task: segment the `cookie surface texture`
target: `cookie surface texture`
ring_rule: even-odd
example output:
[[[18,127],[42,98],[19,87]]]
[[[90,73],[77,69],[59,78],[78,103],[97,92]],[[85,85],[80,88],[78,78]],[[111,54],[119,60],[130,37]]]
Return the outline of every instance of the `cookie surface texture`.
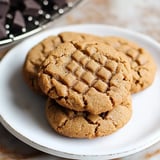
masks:
[[[33,47],[28,53],[25,60],[23,68],[23,72],[24,78],[29,87],[38,93],[42,93],[37,81],[37,74],[39,70],[40,66],[45,59],[53,49],[54,49],[61,43],[61,39],[59,37],[55,36],[52,36],[45,39]]]
[[[59,45],[50,55],[43,64],[39,74],[39,84],[43,92],[51,98],[55,99],[57,103],[65,107],[78,111],[87,111],[93,114],[99,114],[111,110],[119,104],[121,104],[130,92],[131,83],[132,79],[131,73],[130,66],[128,61],[124,55],[120,54],[113,48],[103,43],[98,42],[82,41],[84,42],[70,43],[70,42]]]
[[[155,77],[156,70],[156,66],[155,62],[148,51],[147,51],[141,47],[139,45],[125,39],[117,37],[105,37],[104,39],[106,44],[110,45],[116,49],[116,50],[121,52],[127,56],[130,62],[133,79],[131,89],[131,93],[135,93],[143,90],[152,84],[153,81]]]
[[[111,134],[121,128],[130,120],[132,113],[131,101],[131,97],[129,96],[128,96],[124,103],[121,104],[117,106],[112,110],[98,115],[94,115],[87,112],[79,112],[64,108],[57,104],[54,100],[49,98],[47,101],[46,106],[46,116],[48,121],[50,125],[55,131],[61,135],[68,136],[66,137],[83,138],[94,138],[104,136]]]
[[[42,63],[48,56],[51,51],[55,49],[58,45],[64,42],[75,41],[79,41],[97,39],[102,40],[97,36],[96,36],[88,34],[72,32],[63,32],[56,36],[51,36],[46,38],[36,45],[28,52],[24,63],[23,70],[24,78],[26,82],[30,87],[31,88],[38,93],[42,93],[40,88],[37,82],[37,74]]]

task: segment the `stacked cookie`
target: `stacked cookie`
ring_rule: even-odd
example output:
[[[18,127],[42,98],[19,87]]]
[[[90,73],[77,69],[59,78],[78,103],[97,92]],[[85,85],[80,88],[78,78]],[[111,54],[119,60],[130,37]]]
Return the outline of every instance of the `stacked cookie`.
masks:
[[[56,36],[49,37],[44,40],[31,49],[27,55],[23,68],[24,77],[28,85],[35,91],[48,97],[46,104],[46,116],[49,123],[54,130],[58,133],[65,136],[79,138],[93,138],[108,135],[116,131],[127,123],[131,117],[132,111],[131,94],[141,91],[151,85],[154,79],[156,68],[155,62],[149,53],[137,45],[121,38],[113,37],[100,37],[87,34],[68,32],[63,32]]]

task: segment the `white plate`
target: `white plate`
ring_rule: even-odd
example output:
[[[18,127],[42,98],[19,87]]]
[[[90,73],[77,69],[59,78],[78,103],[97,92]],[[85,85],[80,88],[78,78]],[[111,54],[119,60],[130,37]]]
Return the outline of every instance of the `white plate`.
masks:
[[[134,153],[146,148],[160,140],[160,97],[160,47],[158,43],[146,36],[130,31],[110,26],[98,25],[74,25],[46,31],[29,38],[11,50],[0,63],[0,71],[1,75],[0,80],[0,115],[1,123],[15,136],[31,146],[48,153],[62,157],[80,159],[108,159],[126,156]],[[128,124],[117,132],[109,136],[95,139],[77,139],[67,138],[54,133],[52,129],[49,126],[45,118],[44,109],[45,99],[33,93],[26,85],[23,80],[22,74],[21,72],[25,57],[29,49],[38,42],[49,35],[54,35],[63,31],[72,31],[92,33],[99,35],[112,35],[121,36],[135,41],[150,51],[155,59],[158,67],[156,77],[153,85],[144,91],[137,94],[133,95],[133,115]]]

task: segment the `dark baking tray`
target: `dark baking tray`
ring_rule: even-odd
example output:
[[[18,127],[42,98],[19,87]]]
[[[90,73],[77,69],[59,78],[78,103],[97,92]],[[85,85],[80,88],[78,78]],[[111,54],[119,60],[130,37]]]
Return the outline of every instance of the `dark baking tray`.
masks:
[[[57,19],[61,16],[65,14],[73,8],[77,6],[82,0],[67,0],[65,6],[59,8],[58,6],[53,6],[46,10],[41,10],[40,16],[36,17],[31,17],[31,19],[29,19],[29,15],[27,20],[25,20],[26,26],[26,28],[22,28],[22,30],[17,32],[14,30],[10,30],[10,28],[7,28],[7,23],[6,26],[6,31],[8,31],[9,32],[7,36],[7,38],[0,40],[0,48],[3,48],[12,44],[14,44],[14,42],[16,42],[34,34],[39,32],[45,28],[46,28],[47,24],[48,24],[53,21]],[[9,14],[7,14],[10,16],[13,16]],[[45,1],[46,3],[46,0],[42,0]],[[43,7],[45,7],[44,5]]]

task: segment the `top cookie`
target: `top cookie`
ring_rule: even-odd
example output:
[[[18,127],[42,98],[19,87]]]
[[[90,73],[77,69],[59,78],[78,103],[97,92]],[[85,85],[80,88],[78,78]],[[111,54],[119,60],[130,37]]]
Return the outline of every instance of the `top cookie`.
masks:
[[[44,62],[41,69],[39,73],[39,84],[43,92],[52,98],[56,100],[56,102],[65,107],[78,111],[88,111],[93,114],[99,114],[113,109],[113,107],[123,102],[126,97],[130,91],[131,83],[132,79],[130,67],[128,61],[124,55],[120,54],[112,47],[100,42],[92,42],[85,41],[81,42],[69,43],[64,43],[58,46],[50,55]]]
[[[133,79],[132,85],[131,88],[131,93],[135,93],[143,90],[152,84],[153,81],[155,76],[156,70],[156,65],[153,59],[150,54],[146,50],[142,48],[138,45],[134,43],[129,41],[122,38],[116,37],[105,37],[104,40],[106,44],[110,45],[116,49],[116,50],[121,52],[127,56],[130,62]]]
[[[72,32],[63,32],[56,36],[50,36],[43,40],[32,48],[28,53],[26,57],[23,69],[24,78],[26,82],[30,87],[31,88],[38,93],[42,93],[37,81],[37,74],[42,63],[46,58],[52,50],[53,50],[60,44],[66,42],[74,41],[93,40],[93,39],[102,40],[100,37],[88,34]]]

